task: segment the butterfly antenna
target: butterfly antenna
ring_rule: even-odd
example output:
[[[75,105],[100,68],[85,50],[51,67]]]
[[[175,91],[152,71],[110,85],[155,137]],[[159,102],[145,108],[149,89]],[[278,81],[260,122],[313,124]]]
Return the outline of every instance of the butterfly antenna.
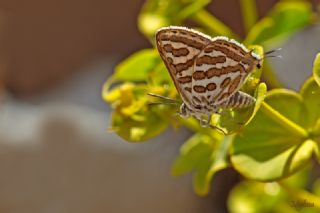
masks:
[[[283,48],[279,48],[275,49],[265,52],[264,55],[268,55],[275,52],[279,51]]]
[[[172,102],[154,102],[152,103],[148,103],[149,106],[166,105],[178,105],[178,103]]]
[[[271,54],[281,50],[283,48],[278,48],[276,49],[275,49],[265,52],[264,55],[261,60],[267,58],[282,58],[282,56],[280,55],[269,55]]]
[[[263,58],[282,58],[282,55],[268,55]]]
[[[178,103],[179,102],[175,100],[167,97],[152,93],[148,93],[148,95],[154,97],[169,101],[174,103]]]

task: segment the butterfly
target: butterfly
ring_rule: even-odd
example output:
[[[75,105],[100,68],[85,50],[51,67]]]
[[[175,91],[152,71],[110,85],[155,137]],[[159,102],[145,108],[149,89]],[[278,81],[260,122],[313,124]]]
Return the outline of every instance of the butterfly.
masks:
[[[198,119],[201,125],[206,127],[210,126],[211,116],[216,113],[219,113],[220,109],[237,108],[243,108],[251,106],[255,103],[255,98],[239,90],[250,73],[256,68],[261,69],[262,58],[251,50],[249,50],[243,45],[232,39],[226,37],[220,36],[212,38],[200,32],[185,27],[169,26],[158,30],[156,34],[156,42],[157,48],[162,59],[168,70],[176,88],[180,95],[183,102],[180,107],[180,113],[181,117],[187,117],[192,116]]]

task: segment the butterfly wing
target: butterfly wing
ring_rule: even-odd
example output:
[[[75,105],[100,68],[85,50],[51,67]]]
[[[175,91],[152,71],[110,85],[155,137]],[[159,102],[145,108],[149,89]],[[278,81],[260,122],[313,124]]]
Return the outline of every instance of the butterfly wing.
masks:
[[[159,30],[156,35],[156,41],[158,50],[169,72],[174,83],[184,102],[190,107],[192,106],[192,75],[194,67],[194,62],[197,56],[203,49],[203,48],[213,41],[211,38],[203,34],[193,30],[187,28],[181,27],[167,27]]]
[[[208,104],[211,105],[218,105],[229,99],[233,94],[239,90],[245,79],[252,70],[253,69],[250,62],[245,56],[250,52],[240,44],[233,40],[223,37],[216,37],[215,40],[208,45],[199,53],[194,62],[194,71],[192,75],[192,98],[193,104],[203,106]]]

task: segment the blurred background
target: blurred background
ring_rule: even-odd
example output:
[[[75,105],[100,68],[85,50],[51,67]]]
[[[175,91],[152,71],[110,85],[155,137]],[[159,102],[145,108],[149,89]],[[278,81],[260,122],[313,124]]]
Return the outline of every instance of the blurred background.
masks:
[[[148,143],[132,144],[126,142],[107,130],[110,125],[110,107],[101,100],[101,89],[106,79],[111,75],[116,64],[136,50],[152,46],[138,30],[136,20],[144,1],[140,0],[107,1],[97,0],[28,0],[0,0],[0,177],[0,213],[87,212],[96,213],[111,212],[226,212],[225,202],[227,190],[238,177],[234,172],[227,170],[216,176],[212,193],[203,199],[193,193],[189,175],[178,179],[170,177],[170,166],[178,152],[180,145],[191,133],[184,129],[176,130],[168,129],[166,133]],[[281,79],[289,88],[298,89],[302,83],[310,74],[313,58],[320,49],[320,34],[320,25],[316,24],[301,31],[283,44],[281,54],[284,59],[271,61]],[[242,22],[238,0],[221,1],[217,0],[207,6],[208,10],[225,23],[239,35],[244,36],[245,31]],[[259,17],[264,16],[277,1],[273,0],[257,0]],[[316,8],[320,1],[313,0],[312,5]]]

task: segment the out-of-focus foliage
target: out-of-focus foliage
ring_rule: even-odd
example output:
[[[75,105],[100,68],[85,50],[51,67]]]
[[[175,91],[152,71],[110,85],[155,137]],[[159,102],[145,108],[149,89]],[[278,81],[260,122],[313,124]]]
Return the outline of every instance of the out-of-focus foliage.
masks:
[[[308,175],[313,168],[308,167],[304,169],[292,176],[280,182],[258,182],[250,180],[245,180],[241,182],[235,187],[232,190],[228,200],[228,208],[231,213],[245,212],[249,213],[264,212],[281,212],[294,213],[298,212],[309,213],[315,213],[319,212],[320,196],[319,191],[319,178],[314,180]],[[309,191],[305,191],[300,189],[309,187]]]
[[[178,108],[178,106],[167,106],[165,105],[151,106],[148,103],[157,101],[148,96],[147,92],[164,95],[165,96],[175,98],[177,94],[169,75],[158,54],[157,50],[153,49],[145,49],[134,54],[116,67],[115,72],[105,85],[103,91],[103,97],[105,101],[112,103],[112,106],[115,110],[112,116],[112,130],[126,140],[134,142],[145,141],[156,136],[165,130],[168,126],[170,120],[175,120],[176,116],[174,113]],[[111,85],[118,82],[125,82],[127,83],[119,84],[111,89],[110,88]],[[171,118],[167,116],[171,114]]]
[[[319,126],[320,120],[320,84],[316,83],[320,59],[320,53],[315,59],[313,72],[314,76],[307,80],[302,87],[300,93],[298,93],[284,89],[277,89],[269,91],[260,111],[256,115],[252,122],[247,126],[242,133],[237,135],[231,148],[231,161],[235,168],[245,176],[252,179],[266,181],[273,180],[285,177],[293,173],[310,161],[313,154],[319,156],[319,148],[320,130]]]
[[[173,165],[172,172],[173,176],[181,175],[193,171],[194,175],[193,183],[195,191],[200,195],[207,194],[209,190],[209,188],[213,174],[218,171],[227,167],[228,165],[227,156],[228,158],[228,148],[232,140],[232,136],[223,137],[222,135],[216,133],[213,137],[202,133],[197,133],[189,139],[181,148],[180,152],[180,156],[178,157]]]
[[[114,109],[112,117],[112,128],[120,137],[133,142],[142,142],[157,136],[169,126],[178,127],[183,125],[196,133],[182,145],[179,155],[173,165],[172,172],[175,176],[193,172],[193,183],[195,192],[200,195],[206,195],[209,191],[212,178],[215,173],[227,167],[232,167],[247,178],[259,181],[282,181],[266,183],[247,181],[242,182],[233,190],[229,200],[229,207],[231,212],[253,210],[250,212],[272,212],[272,206],[279,204],[278,212],[293,212],[294,210],[285,200],[291,196],[292,190],[298,191],[296,199],[310,199],[318,205],[320,202],[312,193],[319,194],[320,188],[320,180],[316,180],[311,193],[301,193],[307,184],[295,185],[285,178],[293,179],[300,174],[309,174],[310,169],[291,176],[310,163],[313,154],[320,160],[319,148],[320,136],[320,54],[316,57],[313,70],[313,76],[304,83],[299,93],[282,88],[267,91],[266,83],[259,83],[262,76],[270,88],[281,87],[281,83],[277,78],[268,63],[264,63],[263,69],[255,70],[248,78],[241,90],[257,98],[255,105],[246,109],[237,109],[225,110],[219,115],[214,115],[210,123],[231,135],[224,136],[219,130],[201,127],[195,118],[183,119],[178,116],[179,104],[168,101],[163,104],[154,104],[163,100],[148,96],[147,93],[153,93],[168,97],[179,101],[179,97],[169,74],[159,56],[157,50],[153,48],[139,51],[123,61],[116,67],[114,75],[109,78],[103,89],[103,97]],[[205,0],[147,0],[138,18],[138,25],[141,32],[154,44],[154,35],[159,28],[171,25],[184,25],[191,22],[197,25],[197,29],[212,36],[223,35],[236,38],[262,57],[264,50],[276,45],[290,37],[296,32],[313,23],[316,17],[309,2],[301,0],[293,0],[279,1],[270,11],[267,16],[257,19],[256,2],[252,0],[239,0],[247,36],[242,39],[227,26],[204,8],[211,1]]]
[[[141,31],[148,37],[153,38],[155,33],[159,28],[168,26],[173,25],[183,25],[184,20],[195,14],[210,2],[210,0],[147,0],[139,16],[138,21],[138,25]]]
[[[270,12],[267,16],[263,18],[253,26],[249,32],[247,37],[244,42],[250,44],[259,44],[266,45],[270,44],[277,43],[286,39],[298,30],[309,24],[312,20],[313,16],[310,3],[306,1],[280,1]]]

